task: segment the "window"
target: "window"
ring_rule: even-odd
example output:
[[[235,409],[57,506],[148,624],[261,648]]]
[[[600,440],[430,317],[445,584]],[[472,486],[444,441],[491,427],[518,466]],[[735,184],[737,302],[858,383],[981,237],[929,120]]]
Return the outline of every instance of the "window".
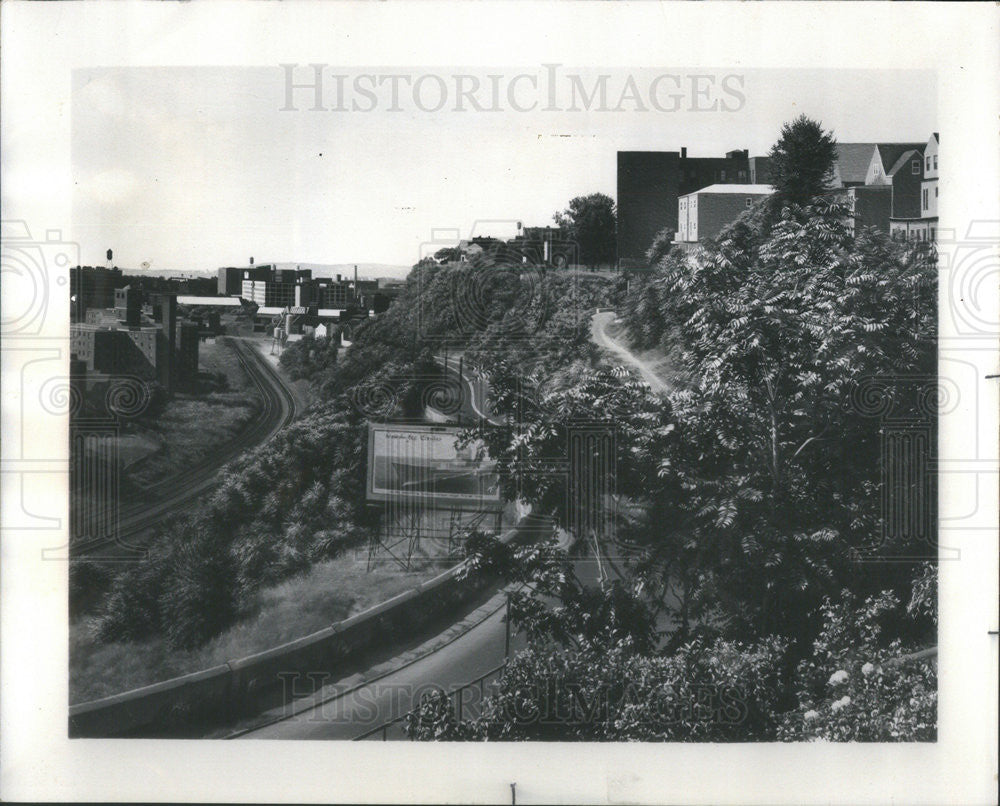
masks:
[[[934,187],[935,193],[935,198],[939,197],[938,196],[938,187],[936,186]]]
[[[752,204],[752,198],[748,197],[747,199],[746,197],[746,201],[745,205],[747,209],[751,208]]]
[[[923,203],[923,210],[927,211],[929,204],[929,199],[928,201],[929,193],[928,189],[923,189],[923,195],[922,199]]]
[[[937,170],[938,166],[938,159],[937,154],[933,155],[933,166],[934,170]]]
[[[918,158],[911,161],[911,170],[913,175],[920,175],[921,162]]]
[[[721,181],[725,183],[726,177],[726,172],[724,168],[722,171],[721,169]]]
[[[926,158],[926,168],[928,171],[931,170],[931,157],[929,156],[927,157]]]

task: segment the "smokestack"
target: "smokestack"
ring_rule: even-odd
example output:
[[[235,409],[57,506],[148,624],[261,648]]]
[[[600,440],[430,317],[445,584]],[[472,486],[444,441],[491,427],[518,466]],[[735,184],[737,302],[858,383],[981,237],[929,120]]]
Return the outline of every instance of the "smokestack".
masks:
[[[354,266],[354,292],[355,302],[359,301],[358,300],[358,268],[356,264]]]

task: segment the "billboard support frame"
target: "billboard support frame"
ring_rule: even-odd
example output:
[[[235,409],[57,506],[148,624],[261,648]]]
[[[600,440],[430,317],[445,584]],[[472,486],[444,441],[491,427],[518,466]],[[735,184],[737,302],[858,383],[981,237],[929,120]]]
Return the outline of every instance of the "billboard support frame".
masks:
[[[387,518],[382,517],[378,530],[371,535],[368,544],[367,571],[370,572],[380,554],[385,554],[405,571],[411,570],[413,556],[420,543],[421,538],[436,536],[421,528],[420,520],[424,512],[431,511],[449,512],[449,522],[447,534],[447,556],[452,557],[460,547],[463,534],[482,525],[489,517],[494,534],[499,534],[502,523],[502,511],[497,509],[467,509],[448,507],[408,511],[401,517],[396,519],[397,529],[393,529]],[[463,521],[462,513],[471,513],[473,518]],[[405,543],[405,553],[398,548]]]

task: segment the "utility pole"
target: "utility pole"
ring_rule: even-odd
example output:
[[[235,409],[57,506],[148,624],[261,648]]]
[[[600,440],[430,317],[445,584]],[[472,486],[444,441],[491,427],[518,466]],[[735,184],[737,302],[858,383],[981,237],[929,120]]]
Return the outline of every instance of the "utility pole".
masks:
[[[459,356],[459,369],[458,371],[460,384],[464,378],[463,373],[463,362],[464,356]]]

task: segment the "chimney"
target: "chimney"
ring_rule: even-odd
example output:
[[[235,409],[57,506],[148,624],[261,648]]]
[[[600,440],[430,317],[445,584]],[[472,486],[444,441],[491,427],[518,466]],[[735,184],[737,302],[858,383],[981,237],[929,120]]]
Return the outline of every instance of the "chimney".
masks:
[[[354,266],[354,289],[355,303],[358,299],[358,269],[356,263]]]
[[[249,259],[249,265],[252,267],[254,264],[254,259],[252,255]]]
[[[685,147],[681,147],[681,159],[686,159],[687,157],[687,148]]]

